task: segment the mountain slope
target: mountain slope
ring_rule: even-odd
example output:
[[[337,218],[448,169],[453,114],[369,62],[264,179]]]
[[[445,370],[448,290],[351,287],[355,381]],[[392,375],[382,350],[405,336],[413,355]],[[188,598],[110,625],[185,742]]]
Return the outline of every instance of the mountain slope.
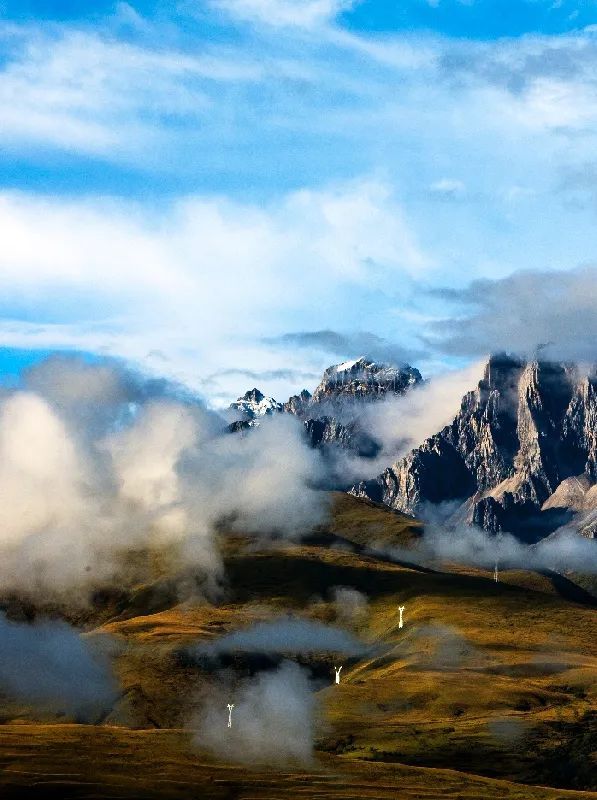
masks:
[[[282,404],[276,402],[273,398],[264,396],[262,392],[257,388],[253,388],[240,397],[230,405],[230,409],[239,412],[243,418],[250,420],[280,412],[284,410]]]
[[[593,510],[593,494],[589,491],[595,483],[597,466],[597,376],[580,375],[575,366],[536,361],[527,363],[505,355],[496,355],[489,360],[483,377],[475,390],[466,394],[452,423],[424,442],[374,480],[353,487],[352,492],[409,513],[416,513],[424,503],[460,502],[463,507],[457,516],[491,531],[508,530],[529,541],[536,540],[570,521],[576,508],[561,503],[565,494],[563,482],[575,477],[585,488],[587,511]]]
[[[401,395],[417,384],[422,382],[422,377],[418,370],[408,365],[398,367],[373,361],[363,357],[327,368],[320,383],[313,393],[312,403],[336,402],[347,399],[368,401],[390,394]]]
[[[379,452],[380,446],[362,427],[359,419],[363,405],[391,395],[402,395],[421,382],[422,378],[418,370],[408,365],[398,367],[373,361],[363,357],[327,368],[312,396],[306,389],[283,404],[264,396],[256,387],[231,404],[230,409],[241,413],[241,418],[230,426],[232,432],[243,430],[258,423],[259,417],[279,412],[289,413],[303,421],[307,436],[312,446],[324,449],[332,447],[337,447],[351,451],[362,457],[373,457]]]
[[[79,725],[61,715],[41,717],[37,708],[16,708],[0,697],[0,796],[8,798],[252,798],[316,797],[344,800],[351,798],[468,798],[472,800],[579,800],[597,799],[594,753],[597,748],[597,625],[594,608],[566,601],[547,576],[505,571],[499,584],[494,583],[490,572],[447,565],[432,570],[392,563],[358,548],[373,535],[387,544],[406,546],[421,528],[414,520],[342,494],[335,498],[330,522],[307,544],[260,549],[251,537],[222,535],[228,588],[218,603],[169,600],[159,612],[134,608],[88,630],[90,640],[112,636],[118,645],[111,652],[123,691],[108,716],[94,725]],[[193,737],[193,715],[200,713],[202,700],[258,671],[273,668],[262,659],[236,656],[221,673],[210,671],[188,657],[188,649],[280,615],[341,626],[367,644],[364,654],[345,658],[341,685],[333,685],[334,654],[316,651],[292,656],[314,675],[313,698],[318,710],[312,764],[258,768],[210,755]],[[354,615],[338,600],[337,587],[361,592],[363,602]],[[397,608],[405,605],[405,628],[399,629]],[[220,735],[227,736],[224,707]]]

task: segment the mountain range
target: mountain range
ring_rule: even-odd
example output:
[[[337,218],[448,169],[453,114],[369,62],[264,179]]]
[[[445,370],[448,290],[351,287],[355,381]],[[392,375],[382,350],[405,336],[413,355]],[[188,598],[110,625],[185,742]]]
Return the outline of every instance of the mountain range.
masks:
[[[595,368],[583,369],[576,365],[536,360],[528,361],[505,354],[491,355],[477,387],[464,395],[451,423],[415,447],[409,453],[373,479],[359,482],[349,492],[413,516],[428,506],[439,506],[449,523],[475,525],[493,533],[508,531],[529,544],[570,525],[584,535],[594,537],[597,532],[597,375]],[[401,396],[424,383],[419,371],[411,366],[394,367],[361,358],[328,368],[312,396],[305,390],[282,404],[253,389],[232,405],[242,416],[240,427],[250,426],[267,413],[292,413],[302,420],[311,444],[318,448],[341,447],[367,458],[379,454],[380,445],[362,426],[363,405],[392,395]]]
[[[259,418],[277,413],[289,413],[299,418],[303,423],[311,445],[326,450],[337,447],[351,451],[364,458],[375,456],[380,451],[380,444],[363,428],[361,414],[365,404],[391,396],[400,396],[423,381],[419,370],[407,365],[399,367],[379,363],[362,357],[326,368],[321,381],[312,394],[305,389],[284,403],[280,403],[255,388],[247,392],[230,406],[231,411],[239,413],[241,418],[231,424],[231,430],[245,429],[259,423]]]
[[[596,474],[594,370],[503,356],[491,357],[476,387],[461,398],[451,389],[443,403],[453,415],[451,423],[427,438],[413,411],[431,405],[434,419],[450,419],[436,403],[442,380],[425,382],[413,367],[392,368],[363,358],[327,369],[319,386],[280,403],[254,388],[233,404],[229,435],[222,417],[210,414],[205,439],[190,438],[187,452],[175,449],[187,423],[195,435],[200,408],[151,401],[149,420],[130,440],[111,439],[110,457],[125,470],[104,473],[105,459],[87,462],[129,490],[123,498],[94,489],[94,503],[50,486],[61,506],[76,501],[72,524],[55,506],[35,524],[13,562],[14,541],[8,540],[0,585],[0,795],[1,799],[127,800],[224,800],[359,799],[597,800],[597,589],[593,542],[569,534],[551,542],[563,524],[594,533]],[[325,461],[348,472],[362,463],[373,476],[389,451],[386,438],[374,461],[356,456],[358,436],[387,429],[411,424],[403,438],[423,440],[374,480],[341,492],[314,491],[309,481]],[[423,512],[431,503],[456,525],[447,550],[433,550],[435,533]],[[39,474],[44,425],[27,426],[18,466],[34,442],[32,468]],[[453,558],[453,539],[487,547],[481,558]],[[279,520],[306,505],[289,536],[279,534]],[[498,535],[509,528],[527,542],[549,534],[533,548]],[[493,557],[504,543],[523,554],[517,561]],[[31,514],[35,494],[25,481],[25,510]],[[298,479],[292,476],[292,445],[300,453]],[[490,535],[460,528],[469,521],[488,528]],[[316,451],[309,451],[294,434],[302,429]],[[111,504],[117,511],[115,535],[108,524]],[[193,522],[191,535],[180,538],[186,518]],[[577,553],[572,566],[566,563],[567,546]],[[49,469],[62,473],[61,462],[51,459]],[[312,517],[309,509],[321,501],[322,513]],[[44,509],[52,492],[39,492]],[[171,480],[180,462],[182,482]],[[321,424],[327,439],[312,436]],[[57,537],[43,539],[54,523]],[[276,480],[288,470],[293,480]]]

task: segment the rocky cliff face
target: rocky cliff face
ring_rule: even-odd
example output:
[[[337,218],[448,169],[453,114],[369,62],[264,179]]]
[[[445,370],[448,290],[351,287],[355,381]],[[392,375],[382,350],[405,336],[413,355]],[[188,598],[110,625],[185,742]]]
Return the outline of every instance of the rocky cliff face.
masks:
[[[363,357],[327,368],[321,381],[308,401],[299,406],[295,412],[303,419],[312,445],[325,447],[336,446],[350,451],[364,458],[373,458],[380,450],[380,444],[362,428],[359,418],[364,404],[377,401],[391,394],[402,395],[423,380],[419,371],[409,366],[397,367],[378,363]]]
[[[570,521],[576,509],[563,504],[566,480],[576,477],[584,488],[583,503],[592,504],[592,487],[597,479],[597,375],[581,376],[574,366],[536,361],[528,363],[503,355],[490,358],[479,386],[463,398],[460,410],[451,424],[416,448],[374,480],[354,486],[351,493],[382,502],[393,508],[416,514],[424,503],[460,503],[455,516],[494,532],[508,530],[529,541],[534,541]],[[590,509],[584,508],[590,533]]]
[[[241,419],[231,424],[229,428],[233,433],[258,424],[258,417],[280,412],[293,414],[303,421],[306,433],[312,446],[321,448],[338,447],[351,451],[362,457],[373,457],[379,452],[379,445],[359,426],[359,414],[364,403],[375,401],[390,394],[401,395],[423,380],[419,371],[409,366],[395,367],[375,362],[364,357],[327,368],[313,396],[306,389],[283,404],[265,396],[257,389],[253,389],[230,405],[230,409],[241,413]]]
[[[309,391],[305,389],[300,392],[300,394],[291,396],[288,401],[284,405],[284,411],[295,415],[301,417],[305,415],[309,407],[312,397]]]
[[[416,384],[422,382],[422,378],[418,370],[410,366],[396,367],[378,363],[362,357],[361,358],[330,367],[325,370],[322,380],[313,394],[311,405],[348,400],[359,400],[367,402],[391,394],[401,395]]]

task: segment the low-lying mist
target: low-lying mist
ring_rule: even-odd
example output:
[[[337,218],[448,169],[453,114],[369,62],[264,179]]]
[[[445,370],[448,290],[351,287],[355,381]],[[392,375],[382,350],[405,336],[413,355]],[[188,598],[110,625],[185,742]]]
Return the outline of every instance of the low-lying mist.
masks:
[[[15,594],[41,600],[86,604],[94,590],[152,580],[147,561],[135,556],[142,551],[165,555],[170,577],[180,578],[181,592],[218,597],[224,572],[217,534],[221,527],[268,537],[298,538],[326,520],[328,497],[317,487],[327,486],[340,469],[346,481],[374,474],[451,420],[465,391],[473,386],[480,373],[479,365],[428,382],[404,395],[361,406],[364,429],[382,444],[380,456],[366,460],[339,450],[332,459],[310,447],[301,422],[290,414],[272,414],[247,432],[228,433],[227,421],[181,387],[161,380],[149,379],[113,362],[88,363],[73,357],[52,357],[24,374],[20,389],[4,389],[0,394],[0,495],[11,500],[0,504],[0,596]],[[595,543],[565,530],[529,549],[507,534],[494,537],[466,525],[449,531],[435,512],[428,516],[419,556],[426,559],[444,558],[486,565],[496,561],[545,569],[596,570]]]
[[[421,516],[425,526],[423,536],[413,549],[378,547],[371,541],[370,551],[392,558],[428,565],[438,562],[453,562],[493,569],[495,564],[504,569],[550,570],[561,573],[571,571],[597,575],[597,540],[582,537],[574,527],[564,527],[534,545],[527,545],[508,532],[493,533],[485,531],[474,525],[450,524],[449,519],[456,509],[458,504],[448,503],[437,505],[428,504],[422,509]]]
[[[0,692],[9,699],[48,712],[63,714],[80,722],[92,722],[111,708],[119,688],[109,666],[109,647],[106,638],[91,640],[82,637],[76,629],[61,621],[40,621],[30,624],[12,622],[0,613]]]
[[[422,543],[422,550],[435,558],[483,566],[492,566],[496,563],[505,567],[513,568],[518,567],[538,570],[575,571],[597,573],[597,541],[580,536],[574,528],[563,528],[533,545],[526,545],[514,536],[506,532],[492,534],[474,526],[459,524],[452,526],[444,524],[442,517],[454,510],[452,504],[445,506],[428,506],[423,510],[422,517],[425,524],[425,532]]]
[[[277,415],[246,436],[228,434],[225,421],[179,387],[160,381],[148,380],[116,364],[89,364],[79,359],[55,357],[28,372],[20,390],[5,390],[0,397],[0,495],[12,499],[0,505],[0,592],[74,599],[83,603],[93,588],[123,580],[123,559],[127,553],[146,549],[167,550],[175,568],[193,571],[204,592],[215,592],[223,569],[214,534],[223,520],[230,528],[267,535],[291,537],[305,533],[326,517],[326,496],[312,488],[323,470],[320,453],[307,447],[299,422],[287,415]]]
[[[366,614],[368,605],[368,596],[352,587],[336,586],[333,590],[333,597],[336,616],[339,621],[344,624],[351,625],[360,622]]]
[[[356,655],[363,652],[364,647],[354,636],[342,629],[315,621],[285,616],[271,620],[259,622],[249,627],[230,633],[194,649],[198,655],[213,656],[223,653],[235,652],[284,653],[307,653],[322,651]]]
[[[192,724],[195,746],[209,751],[220,759],[252,765],[309,765],[313,758],[315,731],[314,698],[307,671],[292,662],[286,661],[275,672],[265,672],[233,688],[227,688],[223,685],[215,688]],[[232,727],[228,727],[228,704],[232,704]]]

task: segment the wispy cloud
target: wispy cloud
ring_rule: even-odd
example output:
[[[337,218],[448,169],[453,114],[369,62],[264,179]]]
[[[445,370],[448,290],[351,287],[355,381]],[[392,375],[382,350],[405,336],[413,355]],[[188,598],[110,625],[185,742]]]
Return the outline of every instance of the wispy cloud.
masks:
[[[395,342],[404,343],[406,360],[420,354],[417,338],[432,317],[444,318],[447,298],[424,294],[419,283],[462,287],[479,278],[501,279],[532,264],[548,273],[593,261],[597,239],[591,211],[562,192],[562,175],[579,174],[594,157],[597,128],[597,38],[593,32],[484,41],[450,39],[422,31],[376,35],[344,25],[346,4],[332,0],[223,0],[211,3],[184,2],[159,20],[128,3],[102,18],[40,24],[25,22],[7,24],[0,40],[0,142],[6,154],[0,174],[28,191],[0,194],[0,274],[2,331],[12,343],[104,349],[158,366],[153,353],[162,351],[174,376],[199,387],[205,378],[219,373],[217,392],[234,398],[242,388],[231,369],[268,377],[263,390],[281,397],[301,386],[291,385],[291,375],[317,373],[329,353],[353,357],[352,348],[395,358]],[[328,349],[300,346],[293,355],[270,340],[286,332],[337,332],[347,340]],[[105,188],[123,196],[143,187],[136,200],[106,198]],[[85,198],[66,196],[61,188],[71,182]],[[35,181],[48,188],[44,197],[34,193]],[[94,195],[94,181],[102,183],[102,196]],[[561,236],[562,229],[579,231],[574,237]]]
[[[227,13],[232,17],[242,20],[261,23],[273,27],[287,27],[285,26],[311,28],[333,19],[342,11],[348,9],[354,5],[355,0],[211,0],[212,6]]]
[[[323,322],[329,315],[325,300],[334,292],[355,292],[364,298],[388,282],[425,269],[428,262],[399,207],[382,184],[366,181],[324,190],[293,192],[267,208],[215,198],[190,197],[158,210],[149,210],[138,204],[104,199],[73,202],[13,193],[0,195],[0,234],[4,243],[0,263],[0,286],[3,292],[4,331],[13,346],[73,346],[74,341],[94,344],[92,349],[117,347],[122,355],[142,359],[152,349],[168,355],[185,374],[175,374],[198,388],[201,376],[245,366],[253,373],[268,372],[270,380],[280,379],[290,389],[283,370],[312,374],[308,358],[289,363],[285,353],[275,354],[259,340],[274,326],[279,327],[288,314],[306,315]],[[38,320],[33,325],[26,311],[34,301]],[[60,321],[52,317],[58,296],[60,300]]]
[[[352,357],[364,356],[384,362],[400,365],[422,358],[426,354],[420,349],[408,348],[387,340],[373,333],[364,331],[358,332],[341,333],[327,329],[316,331],[305,331],[286,333],[276,337],[270,337],[263,339],[266,344],[289,349],[295,348],[319,351],[334,357],[345,359]]]
[[[469,129],[468,142],[476,141],[488,122],[530,135],[532,130],[579,129],[595,122],[597,112],[594,97],[597,37],[587,32],[555,39],[536,36],[512,42],[483,43],[446,41],[430,35],[396,35],[383,38],[350,32],[332,21],[348,5],[340,0],[216,0],[210,5],[221,25],[229,18],[257,22],[233,38],[208,36],[196,25],[183,39],[175,26],[163,29],[135,14],[131,33],[121,33],[123,13],[131,25],[131,13],[123,10],[95,29],[71,24],[39,26],[32,24],[12,25],[0,44],[4,62],[0,75],[0,98],[3,102],[2,139],[18,150],[35,143],[157,169],[156,147],[172,149],[165,161],[189,169],[187,141],[218,149],[218,141],[245,147],[246,140],[266,136],[271,154],[283,145],[284,130],[292,130],[309,149],[309,131],[324,129],[344,146],[379,147],[384,135],[397,144],[415,134],[428,136],[427,123],[435,124],[448,140],[459,114],[476,124]]]
[[[135,160],[134,141],[143,149],[155,146],[160,140],[160,131],[177,120],[199,120],[210,111],[211,101],[208,90],[213,82],[220,84],[260,80],[262,70],[257,63],[211,55],[207,50],[200,56],[161,48],[142,46],[81,30],[55,27],[48,31],[32,26],[13,29],[13,36],[5,40],[7,60],[0,74],[0,100],[2,104],[2,138],[15,146],[36,142],[100,156],[111,160],[125,158]]]
[[[443,178],[434,182],[430,187],[431,192],[446,197],[453,198],[461,196],[465,193],[466,189],[465,184],[461,181],[457,179]]]

